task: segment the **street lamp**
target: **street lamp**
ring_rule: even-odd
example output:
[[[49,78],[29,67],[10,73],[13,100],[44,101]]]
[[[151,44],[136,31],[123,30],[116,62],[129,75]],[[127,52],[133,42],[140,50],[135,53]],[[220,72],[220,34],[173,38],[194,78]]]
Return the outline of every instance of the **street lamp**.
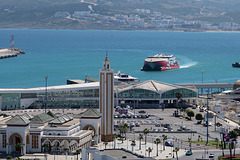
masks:
[[[207,94],[207,122],[206,120],[207,124],[207,138],[206,145],[208,145],[208,118],[209,114],[208,116],[209,112],[208,99],[209,90],[206,90]]]
[[[134,88],[133,92],[134,100],[134,117],[135,115],[135,85],[133,85],[133,90]]]
[[[48,76],[45,76],[45,112],[46,114],[47,102],[47,82]]]
[[[204,70],[201,70],[202,74],[202,85],[203,83],[203,74]],[[202,96],[203,94],[203,87],[202,89]]]

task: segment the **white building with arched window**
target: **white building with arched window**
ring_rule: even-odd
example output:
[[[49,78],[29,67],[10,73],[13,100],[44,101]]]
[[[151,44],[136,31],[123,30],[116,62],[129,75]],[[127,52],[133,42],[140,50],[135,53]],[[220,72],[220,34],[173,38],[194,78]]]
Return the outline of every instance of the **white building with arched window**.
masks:
[[[52,112],[37,114],[39,115],[32,116],[26,113],[21,115],[17,115],[13,117],[0,117],[0,152],[6,152],[6,154],[16,153],[21,154],[41,152],[56,153],[64,153],[71,152],[77,149],[90,147],[90,145],[99,143],[101,139],[100,132],[101,114],[96,110],[90,108],[82,114],[81,118],[73,118],[70,114],[66,114],[59,116],[55,116]]]

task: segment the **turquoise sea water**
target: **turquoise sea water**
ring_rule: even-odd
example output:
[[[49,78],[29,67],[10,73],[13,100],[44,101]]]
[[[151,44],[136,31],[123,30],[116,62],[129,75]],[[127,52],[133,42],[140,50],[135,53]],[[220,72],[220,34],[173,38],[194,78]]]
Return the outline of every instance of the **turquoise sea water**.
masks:
[[[1,78],[0,79],[0,88],[23,88],[45,86],[45,75],[48,75],[48,84],[49,86],[66,84],[66,79],[84,79],[86,72],[89,77],[98,79],[100,70],[107,50],[113,69],[117,72],[119,70],[124,73],[140,78],[141,81],[152,79],[168,83],[202,83],[202,74],[201,70],[204,70],[203,75],[204,83],[212,83],[219,82],[230,83],[234,82],[240,78],[240,68],[232,68],[231,64],[240,60],[240,33],[224,33],[190,32],[171,32],[149,31],[86,31],[64,30],[0,30],[0,48],[8,48],[11,34],[15,35],[15,47],[21,49],[27,53],[14,58],[0,59]],[[144,72],[140,70],[146,57],[161,52],[173,54],[177,57],[180,65],[180,69],[160,72]]]

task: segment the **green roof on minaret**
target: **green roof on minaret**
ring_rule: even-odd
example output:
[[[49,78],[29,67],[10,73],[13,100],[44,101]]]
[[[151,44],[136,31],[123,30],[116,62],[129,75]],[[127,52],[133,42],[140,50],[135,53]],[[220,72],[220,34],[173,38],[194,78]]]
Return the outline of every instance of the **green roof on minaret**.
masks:
[[[98,111],[92,108],[87,109],[85,112],[84,111],[81,115],[81,118],[100,118],[102,114]]]

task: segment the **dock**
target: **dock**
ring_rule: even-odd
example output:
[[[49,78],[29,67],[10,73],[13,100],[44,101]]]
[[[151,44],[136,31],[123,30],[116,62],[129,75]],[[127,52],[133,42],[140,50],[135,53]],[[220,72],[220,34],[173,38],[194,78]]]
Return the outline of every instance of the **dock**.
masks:
[[[0,59],[8,58],[13,57],[15,57],[21,54],[25,54],[26,53],[21,50],[17,48],[7,49],[9,48],[1,48],[0,51]]]

